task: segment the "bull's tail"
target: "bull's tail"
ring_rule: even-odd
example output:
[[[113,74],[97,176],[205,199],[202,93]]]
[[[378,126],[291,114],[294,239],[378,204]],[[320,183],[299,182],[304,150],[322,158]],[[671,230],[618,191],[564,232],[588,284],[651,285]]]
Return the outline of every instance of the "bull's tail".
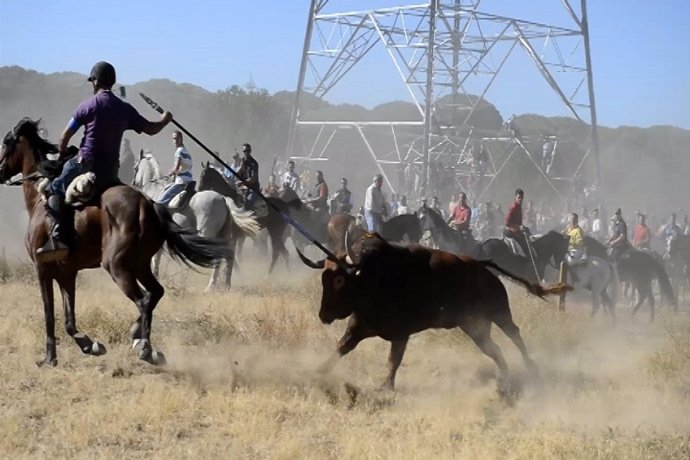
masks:
[[[663,264],[659,259],[653,259],[654,265],[654,272],[659,284],[661,295],[675,308],[677,308],[677,303],[670,280],[664,268]]]
[[[155,212],[161,224],[167,249],[173,259],[183,263],[188,266],[196,265],[201,267],[210,268],[221,260],[231,258],[233,253],[224,241],[201,237],[196,231],[184,229],[174,222],[170,213],[165,206],[154,202],[153,205]]]
[[[543,299],[547,295],[559,295],[565,292],[572,291],[574,288],[564,283],[558,283],[558,284],[545,287],[538,283],[532,283],[525,279],[514,274],[509,271],[504,269],[493,262],[489,260],[480,260],[479,263],[488,268],[491,268],[497,271],[503,275],[524,286],[530,293]]]

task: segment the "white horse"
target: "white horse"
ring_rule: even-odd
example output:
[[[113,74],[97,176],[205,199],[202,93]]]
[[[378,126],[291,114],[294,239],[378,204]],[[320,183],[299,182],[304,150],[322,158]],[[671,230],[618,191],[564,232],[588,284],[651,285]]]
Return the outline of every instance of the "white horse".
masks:
[[[183,228],[194,229],[203,237],[226,241],[230,249],[234,252],[238,237],[243,234],[256,239],[259,227],[254,218],[248,213],[239,212],[231,209],[227,198],[213,191],[202,191],[194,194],[188,204],[179,210],[171,209],[174,221]],[[154,200],[170,182],[170,179],[163,177],[160,172],[159,164],[153,155],[142,151],[134,167],[134,176],[133,185]],[[220,262],[215,267],[207,288],[208,291],[217,288],[222,268]],[[226,261],[224,287],[230,288],[234,256]],[[153,272],[157,275],[159,270],[161,251],[153,258]]]
[[[568,266],[568,283],[576,289],[585,289],[591,291],[592,307],[591,316],[595,315],[599,309],[602,301],[606,307],[609,314],[613,317],[615,316],[615,308],[619,295],[620,284],[616,267],[604,259],[592,256],[588,256],[583,260],[572,265]]]

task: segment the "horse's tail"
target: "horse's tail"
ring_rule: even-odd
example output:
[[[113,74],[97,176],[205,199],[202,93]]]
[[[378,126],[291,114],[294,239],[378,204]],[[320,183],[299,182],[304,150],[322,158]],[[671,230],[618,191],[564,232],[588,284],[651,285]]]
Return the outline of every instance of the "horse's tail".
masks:
[[[199,235],[196,231],[184,229],[174,222],[170,213],[166,207],[158,203],[153,202],[153,207],[158,218],[161,224],[167,249],[170,255],[176,260],[183,263],[188,266],[196,265],[201,267],[210,268],[221,260],[231,258],[233,254],[232,250],[228,247],[226,242],[220,240],[205,238]]]
[[[545,287],[538,283],[532,283],[525,279],[516,275],[509,271],[504,269],[493,262],[489,260],[480,260],[479,263],[486,267],[494,269],[503,275],[524,286],[530,293],[543,299],[547,295],[559,295],[565,292],[572,291],[574,288],[564,283],[559,283],[555,285]]]
[[[654,266],[655,275],[659,283],[661,294],[673,307],[677,308],[677,303],[670,280],[667,274],[661,261],[655,258],[652,258]]]
[[[228,206],[228,210],[232,217],[233,222],[241,232],[252,239],[256,239],[261,228],[261,227],[254,216],[252,211],[239,210],[234,208],[230,203],[228,198],[225,199]]]

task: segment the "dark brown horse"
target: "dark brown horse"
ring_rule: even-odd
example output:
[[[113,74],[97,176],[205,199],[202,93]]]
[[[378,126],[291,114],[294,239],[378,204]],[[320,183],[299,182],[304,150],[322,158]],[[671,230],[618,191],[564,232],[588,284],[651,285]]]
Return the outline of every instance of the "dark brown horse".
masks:
[[[168,211],[129,186],[119,184],[106,189],[99,198],[74,212],[70,252],[65,260],[58,262],[37,261],[36,252],[48,239],[48,228],[43,198],[36,186],[36,180],[40,175],[39,168],[46,164],[46,153],[57,152],[56,146],[45,141],[38,134],[38,123],[24,118],[4,137],[0,159],[0,182],[6,182],[19,173],[23,174],[23,188],[26,208],[29,214],[29,226],[26,237],[26,248],[36,268],[44,307],[47,338],[45,359],[38,364],[57,365],[56,342],[54,330],[54,300],[53,281],[57,282],[62,295],[66,331],[74,340],[84,354],[101,355],[106,352],[105,347],[77,329],[75,315],[76,276],[80,270],[102,266],[126,296],[136,304],[140,315],[129,331],[137,347],[139,358],[153,364],[165,364],[164,354],[153,350],[150,337],[153,310],[164,294],[164,289],[151,272],[151,259],[165,242],[171,255],[184,263],[210,267],[218,260],[228,257],[228,251],[219,244],[182,229],[173,222]]]
[[[338,213],[332,215],[328,223],[328,239],[329,245],[336,255],[342,255],[346,249],[344,245],[344,238],[347,232],[349,234],[348,239],[350,243],[358,241],[368,232],[356,225],[355,218],[348,214]],[[422,231],[419,219],[415,213],[396,216],[387,221],[382,224],[380,235],[383,239],[389,242],[402,242],[406,240],[410,243],[418,243],[421,237]]]

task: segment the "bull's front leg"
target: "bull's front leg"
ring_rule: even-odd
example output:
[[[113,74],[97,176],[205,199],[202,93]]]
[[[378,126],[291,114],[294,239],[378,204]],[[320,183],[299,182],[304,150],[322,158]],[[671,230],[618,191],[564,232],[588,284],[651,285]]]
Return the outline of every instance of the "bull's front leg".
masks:
[[[387,377],[381,386],[382,389],[394,390],[394,383],[396,374],[404,355],[409,338],[401,340],[392,341],[388,362],[388,368],[389,372]]]
[[[359,342],[368,337],[372,337],[372,334],[366,332],[365,328],[359,323],[355,317],[351,317],[350,319],[345,333],[339,341],[336,352],[325,362],[318,368],[318,372],[322,374],[329,373],[337,363],[341,357],[355,349]]]

